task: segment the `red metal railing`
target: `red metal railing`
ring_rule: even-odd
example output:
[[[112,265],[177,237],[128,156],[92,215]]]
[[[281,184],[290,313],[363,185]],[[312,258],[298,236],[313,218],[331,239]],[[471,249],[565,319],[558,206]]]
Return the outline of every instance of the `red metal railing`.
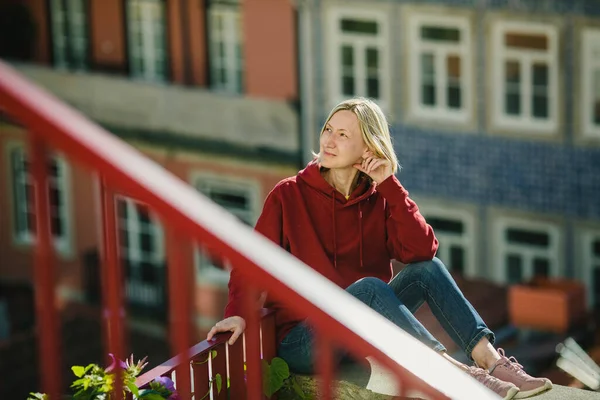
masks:
[[[419,342],[271,242],[251,230],[225,211],[117,138],[91,122],[44,91],[24,79],[6,64],[0,62],[0,108],[26,128],[30,137],[37,218],[37,238],[35,272],[36,304],[40,336],[42,389],[54,399],[59,397],[61,382],[56,362],[59,358],[57,315],[54,294],[55,269],[48,216],[48,200],[44,190],[47,179],[44,163],[48,146],[65,153],[72,161],[98,172],[101,181],[103,230],[102,267],[103,302],[105,311],[106,348],[119,357],[124,357],[122,309],[123,301],[115,222],[114,194],[118,192],[140,200],[152,207],[167,224],[168,272],[169,290],[171,340],[174,358],[143,377],[142,384],[153,377],[175,371],[178,391],[184,399],[191,398],[190,362],[206,356],[208,348],[205,343],[190,348],[191,314],[191,292],[192,270],[179,256],[178,247],[199,243],[210,252],[237,268],[246,281],[247,328],[244,336],[246,371],[245,399],[262,399],[261,381],[260,317],[255,305],[256,293],[265,290],[298,312],[307,315],[318,332],[318,361],[322,398],[331,399],[332,359],[332,342],[360,358],[371,356],[391,371],[398,381],[403,395],[414,389],[431,398],[491,399],[497,397]],[[232,368],[240,368],[241,354],[239,348],[225,350],[233,354]],[[194,385],[206,385],[198,377],[203,374],[194,374]],[[224,368],[215,363],[215,368]]]
[[[208,398],[207,393],[211,391],[214,399],[246,399],[246,382],[244,368],[243,340],[238,340],[232,345],[227,344],[232,333],[216,334],[215,339],[198,343],[189,350],[189,356],[191,360],[192,376],[193,385],[192,390],[195,395],[195,399]],[[261,309],[260,337],[261,359],[272,360],[276,355],[274,310]],[[167,376],[177,381],[175,369],[183,360],[178,355],[140,376],[136,381],[137,386],[141,388],[145,387],[154,379],[159,376]],[[217,375],[222,376],[223,389],[219,391],[214,381]],[[229,386],[227,391],[227,382]]]

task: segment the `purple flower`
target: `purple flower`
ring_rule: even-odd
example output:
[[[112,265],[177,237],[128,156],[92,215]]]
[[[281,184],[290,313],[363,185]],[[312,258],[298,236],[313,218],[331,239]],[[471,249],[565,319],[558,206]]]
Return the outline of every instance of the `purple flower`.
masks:
[[[154,379],[154,382],[157,382],[171,392],[175,392],[175,388],[174,383],[170,378],[163,376],[161,376]]]
[[[108,372],[112,372],[118,367],[122,369],[126,369],[127,367],[126,363],[120,360],[116,359],[114,355],[111,353],[108,354],[112,361],[111,365],[105,369],[105,372],[110,373]]]

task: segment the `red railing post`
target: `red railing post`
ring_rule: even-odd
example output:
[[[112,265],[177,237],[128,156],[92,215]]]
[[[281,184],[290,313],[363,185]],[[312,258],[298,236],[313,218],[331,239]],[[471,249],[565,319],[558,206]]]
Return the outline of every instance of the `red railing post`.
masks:
[[[317,373],[319,377],[320,394],[319,399],[328,400],[332,399],[333,369],[333,359],[331,341],[327,335],[317,330],[315,339],[316,343],[315,350],[313,354]]]
[[[257,308],[257,301],[258,297],[256,288],[250,282],[244,289],[244,313],[246,316],[246,328],[244,337],[245,339],[247,374],[247,400],[262,400],[262,372],[260,348],[260,325],[259,316]]]
[[[195,281],[191,269],[190,262],[183,262],[183,253],[184,247],[182,243],[183,239],[172,227],[168,227],[167,234],[167,242],[169,298],[170,331],[172,352],[180,357],[180,361],[175,369],[177,389],[182,399],[191,399],[191,373],[189,349],[191,345],[191,324],[192,286]]]
[[[228,369],[230,381],[230,399],[245,399],[247,394],[245,378],[244,361],[243,336],[240,336],[236,342],[232,345],[227,347],[228,351]]]
[[[105,348],[117,358],[124,360],[124,336],[123,332],[124,326],[123,321],[125,312],[123,302],[123,284],[121,263],[118,255],[119,251],[115,206],[115,197],[113,191],[108,187],[104,178],[101,177],[100,184],[101,211],[103,232],[101,273],[102,287]],[[116,378],[113,394],[115,399],[123,399],[122,374],[121,368],[116,368]]]
[[[51,400],[59,399],[61,388],[61,365],[59,333],[60,327],[60,317],[56,307],[55,289],[56,281],[56,269],[54,253],[54,246],[50,222],[48,167],[47,152],[43,140],[35,133],[30,133],[29,140],[31,160],[31,170],[33,178],[35,219],[35,261],[34,265],[35,299],[37,322],[37,331],[38,343],[41,361],[40,366],[42,391],[48,394]]]

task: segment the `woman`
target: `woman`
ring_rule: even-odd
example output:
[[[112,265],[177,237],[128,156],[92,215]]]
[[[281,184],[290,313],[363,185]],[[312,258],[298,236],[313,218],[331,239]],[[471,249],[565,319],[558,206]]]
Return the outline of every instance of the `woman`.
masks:
[[[505,357],[502,350],[493,348],[494,336],[461,292],[441,261],[434,257],[439,244],[432,230],[395,176],[398,166],[386,119],[379,106],[367,99],[358,98],[342,102],[331,111],[321,133],[319,155],[296,175],[281,181],[269,194],[256,227],[258,231],[436,351],[506,399],[528,397],[553,387],[548,379],[530,377],[515,360]],[[313,332],[307,323],[283,304],[267,300],[266,306],[275,309],[279,356],[285,360],[294,372],[313,373]],[[451,337],[479,367],[468,367],[447,355],[444,346],[426,330],[413,314],[425,301]],[[235,342],[246,326],[241,314],[241,283],[234,268],[229,282],[229,301],[225,311],[225,319],[216,324],[207,335],[208,341],[218,332],[233,331],[230,342]],[[392,258],[408,265],[394,277],[391,266]]]

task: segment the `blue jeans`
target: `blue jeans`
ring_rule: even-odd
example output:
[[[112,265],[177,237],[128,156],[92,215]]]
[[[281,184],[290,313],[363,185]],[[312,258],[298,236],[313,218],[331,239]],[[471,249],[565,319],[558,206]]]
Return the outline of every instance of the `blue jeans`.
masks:
[[[437,319],[456,344],[471,358],[471,353],[476,344],[485,336],[493,344],[495,339],[494,335],[462,293],[442,262],[435,257],[433,260],[409,264],[387,284],[379,279],[370,277],[364,278],[349,286],[346,291],[434,350],[440,352],[445,351],[445,347],[412,315],[426,301]],[[278,355],[286,361],[293,372],[304,374],[310,374],[314,372],[313,356],[314,330],[305,320],[292,329],[283,339],[278,347]],[[336,354],[338,363],[343,361],[346,357],[343,353]]]

